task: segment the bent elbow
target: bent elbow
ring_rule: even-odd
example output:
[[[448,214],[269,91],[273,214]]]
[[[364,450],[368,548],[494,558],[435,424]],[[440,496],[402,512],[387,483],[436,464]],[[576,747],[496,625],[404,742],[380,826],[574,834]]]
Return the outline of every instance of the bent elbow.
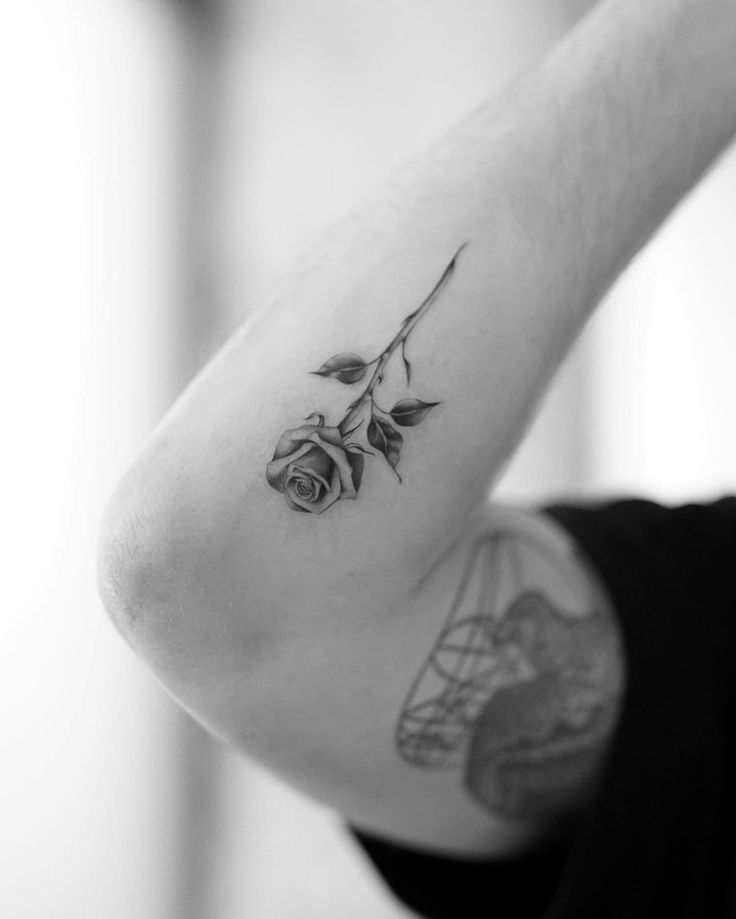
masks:
[[[131,641],[137,631],[148,630],[171,604],[174,596],[175,570],[171,536],[152,512],[126,499],[119,489],[110,501],[104,513],[99,534],[97,554],[97,572],[99,592],[104,606],[111,620],[124,637]]]
[[[247,545],[242,535],[243,512],[223,513],[200,477],[162,458],[160,453],[136,462],[115,491],[102,517],[97,554],[98,580],[102,601],[114,626],[170,692],[192,710],[197,709],[224,663],[235,655],[238,669],[261,654],[272,627],[261,628],[262,619],[254,615]]]

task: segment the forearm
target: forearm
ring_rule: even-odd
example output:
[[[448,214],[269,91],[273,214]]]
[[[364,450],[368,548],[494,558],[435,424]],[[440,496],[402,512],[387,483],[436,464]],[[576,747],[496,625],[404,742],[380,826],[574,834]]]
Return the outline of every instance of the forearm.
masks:
[[[537,396],[607,286],[727,142],[736,124],[736,4],[723,0],[622,0],[604,5],[536,71],[470,117],[394,181],[378,201],[331,234],[308,271],[293,278],[256,322],[239,334],[179,402],[133,470],[118,502],[144,519],[143,544],[153,541],[162,560],[173,557],[160,544],[174,532],[179,589],[190,589],[215,567],[227,578],[229,564],[248,580],[250,597],[281,607],[297,602],[296,595],[320,596],[345,578],[415,581],[460,527],[518,441]],[[322,413],[327,427],[336,427],[371,379],[375,364],[352,386],[312,374],[332,355],[352,351],[369,360],[384,352],[399,332],[403,320],[418,307],[463,243],[455,270],[411,334],[406,350],[413,369],[408,386],[398,348],[374,397],[385,410],[405,397],[440,403],[416,427],[391,426],[404,437],[397,463],[402,484],[368,435],[368,417],[355,439],[370,451],[354,500],[339,500],[319,515],[294,513],[267,481],[266,470],[283,430],[298,428],[307,415]],[[299,590],[278,578],[283,571],[299,572]]]

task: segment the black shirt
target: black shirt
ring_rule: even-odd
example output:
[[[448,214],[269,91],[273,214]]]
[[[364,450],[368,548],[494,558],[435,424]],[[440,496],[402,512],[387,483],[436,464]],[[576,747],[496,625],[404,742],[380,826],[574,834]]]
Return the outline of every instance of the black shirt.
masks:
[[[588,507],[554,506],[544,510],[572,536],[608,590],[621,626],[627,661],[628,683],[620,719],[596,797],[574,831],[521,859],[475,861],[438,856],[356,833],[359,842],[396,896],[420,915],[434,919],[569,919],[620,917],[627,919],[719,919],[736,916],[735,829],[734,661],[736,657],[736,498],[727,498],[712,504],[667,508],[638,499]]]

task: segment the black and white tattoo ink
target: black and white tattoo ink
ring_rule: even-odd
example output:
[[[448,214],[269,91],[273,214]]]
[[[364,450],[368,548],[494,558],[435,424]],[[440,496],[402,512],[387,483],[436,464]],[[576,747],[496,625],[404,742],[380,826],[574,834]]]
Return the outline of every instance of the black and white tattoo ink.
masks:
[[[365,456],[375,456],[375,450],[382,455],[401,482],[397,468],[404,439],[396,427],[412,427],[421,423],[432,409],[440,404],[409,397],[399,400],[391,409],[384,409],[376,402],[375,391],[381,385],[389,359],[400,349],[408,386],[411,381],[411,366],[406,353],[407,340],[413,330],[439,295],[454,272],[459,254],[467,244],[462,244],[429,294],[417,309],[404,319],[397,334],[377,357],[367,362],[355,353],[340,353],[330,358],[314,373],[350,385],[357,383],[373,368],[365,389],[348,407],[345,416],[334,426],[328,425],[324,413],[314,412],[304,419],[307,423],[283,433],[266,470],[267,484],[283,494],[289,507],[300,512],[320,514],[340,500],[356,499],[361,484]]]
[[[561,608],[536,586],[525,583],[524,553],[544,552],[531,539],[515,533],[495,533],[477,540],[466,566],[445,625],[405,701],[395,732],[399,754],[411,765],[432,768],[461,768],[466,789],[476,801],[496,814],[519,818],[551,816],[561,811],[594,775],[615,723],[622,686],[622,658],[616,626],[606,606],[573,611]]]

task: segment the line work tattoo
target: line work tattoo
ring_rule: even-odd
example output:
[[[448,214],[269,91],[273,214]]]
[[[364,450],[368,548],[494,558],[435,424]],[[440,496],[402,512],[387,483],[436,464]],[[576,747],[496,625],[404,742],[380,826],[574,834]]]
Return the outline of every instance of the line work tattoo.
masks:
[[[594,776],[615,723],[621,689],[623,667],[617,629],[606,607],[571,612],[558,606],[525,576],[531,556],[540,559],[547,551],[534,540],[516,533],[494,533],[477,540],[466,566],[445,625],[405,700],[396,728],[396,745],[404,761],[425,768],[462,768],[465,788],[477,802],[495,813],[515,818],[552,816],[573,800]]]
[[[458,250],[431,291],[418,308],[404,319],[397,334],[377,357],[367,362],[355,353],[340,353],[328,359],[314,374],[335,379],[346,385],[355,384],[364,378],[369,369],[373,368],[364,391],[350,403],[343,418],[334,426],[328,426],[324,413],[314,412],[304,419],[307,423],[284,432],[266,469],[268,485],[284,494],[287,505],[295,511],[320,514],[340,500],[355,499],[361,484],[365,457],[381,453],[401,483],[397,468],[404,439],[396,427],[413,427],[421,423],[432,409],[440,404],[409,397],[400,400],[390,409],[382,409],[375,400],[375,391],[382,384],[387,363],[400,348],[408,386],[411,381],[411,367],[406,351],[408,337],[451,278],[464,243]]]

